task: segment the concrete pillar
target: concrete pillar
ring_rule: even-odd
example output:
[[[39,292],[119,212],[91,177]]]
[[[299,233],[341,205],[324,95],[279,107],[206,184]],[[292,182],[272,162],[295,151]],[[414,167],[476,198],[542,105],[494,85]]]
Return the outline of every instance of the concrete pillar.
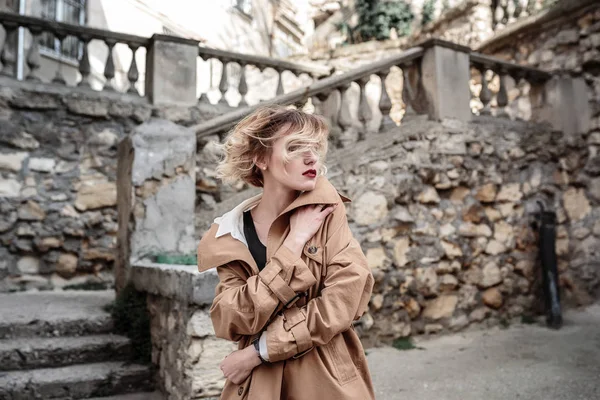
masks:
[[[568,76],[555,76],[551,79],[541,84],[532,84],[530,92],[530,98],[532,106],[532,121],[541,122],[549,122],[555,129],[563,131],[567,135],[582,133],[586,133],[590,130],[591,116],[587,87],[584,79],[580,77],[576,78]]]
[[[470,73],[469,48],[437,39],[431,39],[419,45],[425,49],[421,65],[421,79],[427,103],[427,112],[431,119],[438,120],[449,118],[464,121],[470,121],[472,115],[469,104],[471,97],[469,83]]]
[[[118,290],[122,289],[129,280],[130,265],[139,261],[152,262],[158,254],[179,255],[193,255],[196,249],[195,226],[195,170],[196,136],[194,131],[166,120],[153,119],[135,128],[134,132],[119,144],[117,172],[117,203],[118,215],[117,258],[115,265],[115,284]]]
[[[156,34],[152,36],[146,59],[146,69],[145,92],[152,104],[161,105],[174,105],[189,106],[197,104],[197,73],[198,41]]]

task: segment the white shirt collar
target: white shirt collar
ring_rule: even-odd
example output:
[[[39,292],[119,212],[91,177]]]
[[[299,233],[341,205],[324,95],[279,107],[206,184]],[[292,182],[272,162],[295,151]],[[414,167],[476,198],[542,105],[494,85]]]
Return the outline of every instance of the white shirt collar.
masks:
[[[216,239],[229,233],[235,239],[239,240],[247,246],[248,245],[244,234],[243,225],[243,212],[253,208],[257,205],[262,197],[262,193],[258,195],[248,199],[241,203],[233,209],[220,217],[217,217],[213,222],[219,225],[219,227],[215,236]]]

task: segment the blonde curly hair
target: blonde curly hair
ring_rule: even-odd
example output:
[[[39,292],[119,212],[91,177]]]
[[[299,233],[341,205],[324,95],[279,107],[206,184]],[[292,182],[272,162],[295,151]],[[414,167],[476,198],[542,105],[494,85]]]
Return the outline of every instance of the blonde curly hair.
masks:
[[[263,178],[261,170],[256,166],[255,162],[269,157],[271,153],[273,142],[282,137],[286,138],[284,158],[285,162],[308,151],[314,152],[320,160],[319,176],[326,173],[324,162],[327,151],[327,141],[329,130],[326,122],[323,117],[306,113],[300,110],[277,105],[261,107],[238,123],[229,134],[222,145],[224,156],[217,167],[217,176],[225,182],[233,184],[242,181],[257,187],[263,187]]]

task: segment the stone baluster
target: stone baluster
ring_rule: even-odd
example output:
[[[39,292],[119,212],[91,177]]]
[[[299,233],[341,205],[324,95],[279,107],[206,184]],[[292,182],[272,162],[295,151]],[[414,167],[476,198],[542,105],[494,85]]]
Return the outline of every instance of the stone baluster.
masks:
[[[246,79],[246,64],[241,62],[240,67],[241,70],[240,75],[240,79],[238,87],[238,91],[241,95],[241,99],[238,105],[238,107],[243,107],[248,106],[248,104],[245,98],[248,92],[248,87]]]
[[[108,39],[104,41],[108,47],[108,54],[105,66],[104,74],[106,81],[103,89],[109,91],[113,91],[115,90],[111,82],[115,75],[115,69],[113,55],[113,49],[116,43],[114,40],[108,40]]]
[[[505,69],[500,69],[499,74],[500,83],[500,87],[496,97],[497,101],[497,104],[499,108],[497,116],[502,117],[507,117],[508,113],[506,111],[506,107],[508,104],[508,98],[506,86],[506,78],[507,74]]]
[[[277,69],[278,77],[278,83],[276,92],[276,96],[279,96],[284,94],[283,81],[282,76],[282,72],[284,72],[280,69]]]
[[[362,129],[359,135],[359,140],[364,140],[367,133],[371,133],[372,128],[369,125],[372,119],[372,112],[369,105],[366,93],[366,85],[370,80],[370,76],[368,76],[357,80],[360,88],[360,98],[358,114],[359,120],[362,125]]]
[[[0,58],[3,66],[1,73],[1,75],[12,77],[16,77],[16,42],[18,27],[17,25],[9,24],[8,23],[3,25],[6,31],[6,34],[4,44]]]
[[[410,71],[413,67],[412,63],[410,63],[405,66],[402,66],[403,79],[402,96],[402,100],[405,106],[404,118],[409,117],[416,115],[416,113],[412,106],[412,100],[413,96],[411,86],[410,75]]]
[[[509,18],[509,9],[508,11],[509,5],[508,0],[502,0],[501,6],[502,14],[501,22],[505,24],[508,22]]]
[[[535,11],[536,0],[527,0],[526,10],[528,15],[532,15]]]
[[[337,87],[341,95],[340,105],[339,109],[338,122],[341,128],[341,133],[338,146],[346,148],[352,146],[358,139],[359,131],[357,128],[351,107],[351,102],[350,98],[351,94],[350,88],[352,83],[348,83]]]
[[[132,59],[130,67],[127,75],[130,85],[128,92],[139,96],[139,92],[135,86],[139,78],[139,73],[136,60],[136,53],[139,47],[137,44],[130,44],[128,45],[132,52]]]
[[[210,82],[212,78],[211,73],[212,75],[212,69],[210,66],[212,62],[210,57],[206,57],[201,51],[198,56],[204,61],[209,63],[209,82]],[[201,104],[210,104],[208,97],[206,92],[202,92],[199,97],[198,99],[198,103]]]
[[[66,85],[66,81],[62,72],[62,64],[63,64],[60,60],[57,64],[57,71],[55,76],[52,81],[54,83]],[[63,52],[63,44],[66,37],[66,33],[59,31],[53,33],[59,42],[59,49],[58,51],[59,55],[59,59],[62,58]]]
[[[88,48],[91,38],[87,37],[82,37],[81,39],[83,43],[83,51],[82,56],[79,62],[79,71],[82,77],[82,78],[78,85],[80,87],[85,87],[90,88],[90,78],[91,68],[89,58],[89,52]]]
[[[224,59],[222,61],[221,59],[222,65],[222,74],[219,86],[219,89],[222,95],[220,101],[219,99],[219,104],[229,105],[225,97],[225,95],[229,87],[228,78],[227,68],[229,61]]]
[[[382,130],[390,126],[396,125],[390,116],[390,112],[392,107],[392,103],[388,93],[386,82],[387,77],[391,70],[387,70],[385,71],[381,71],[377,74],[381,81],[381,94],[379,104],[379,108],[382,114],[381,129]]]
[[[514,5],[513,16],[516,19],[518,19],[521,15],[523,11],[523,7],[521,3],[521,0],[513,0]]]
[[[40,37],[42,30],[38,27],[32,27],[29,29],[32,36],[32,40],[31,45],[28,52],[26,61],[29,71],[26,79],[32,81],[40,81],[40,79],[35,72],[39,69],[41,61],[40,59],[39,44]]]
[[[481,78],[481,83],[482,87],[479,96],[480,100],[484,106],[481,111],[481,115],[490,115],[490,109],[489,104],[492,97],[486,77],[487,67],[482,64],[477,66],[478,71],[479,70]]]

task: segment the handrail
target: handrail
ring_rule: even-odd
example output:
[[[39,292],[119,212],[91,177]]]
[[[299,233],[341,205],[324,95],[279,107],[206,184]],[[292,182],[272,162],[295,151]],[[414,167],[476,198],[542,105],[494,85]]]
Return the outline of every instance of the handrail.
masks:
[[[30,29],[47,31],[55,33],[63,33],[67,35],[75,36],[81,39],[86,39],[113,40],[117,42],[123,42],[141,47],[147,47],[151,39],[145,37],[109,31],[101,29],[93,28],[54,21],[7,12],[0,12],[0,20],[2,24],[8,26],[12,25],[15,27],[22,26]]]
[[[272,104],[292,104],[305,101],[309,98],[321,94],[327,94],[334,90],[341,89],[353,82],[379,72],[388,70],[391,67],[409,63],[421,57],[424,50],[422,47],[414,47],[399,54],[355,69],[345,73],[324,78],[304,88],[285,94],[276,97],[270,100],[251,106],[247,106],[227,113],[207,121],[203,122],[192,127],[199,138],[231,129],[235,124],[258,108],[265,105]]]
[[[275,58],[239,53],[223,50],[199,46],[199,56],[205,60],[212,58],[245,64],[254,65],[259,68],[263,69],[268,67],[277,70],[286,70],[291,71],[298,75],[302,73],[306,73],[317,78],[331,75],[333,68],[316,64],[311,65],[300,63],[291,62]]]
[[[508,62],[495,57],[485,55],[475,52],[470,52],[470,59],[472,64],[479,65],[494,70],[495,72],[499,72],[503,71],[509,75],[515,77],[523,78],[529,81],[542,82],[550,79],[552,75],[551,73],[535,68],[514,63],[515,62]]]

